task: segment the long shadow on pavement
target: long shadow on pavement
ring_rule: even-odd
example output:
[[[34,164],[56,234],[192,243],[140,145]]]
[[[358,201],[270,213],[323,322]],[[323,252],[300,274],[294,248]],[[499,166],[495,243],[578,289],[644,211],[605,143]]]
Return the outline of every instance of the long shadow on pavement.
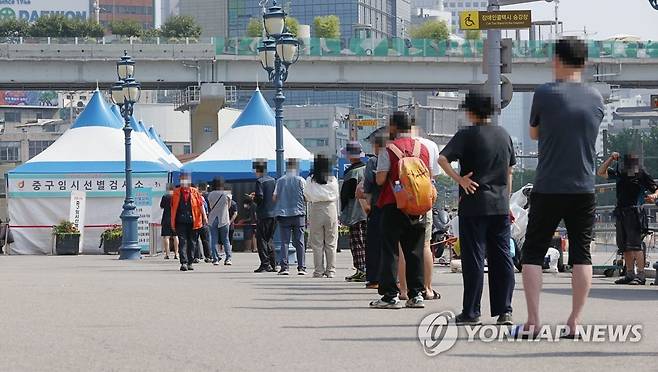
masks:
[[[592,288],[588,297],[592,298],[623,301],[649,301],[658,299],[658,291],[640,288],[635,289],[635,288],[629,286],[622,288]],[[571,288],[548,288],[541,291],[543,292],[561,295],[566,295],[571,296],[572,292]]]

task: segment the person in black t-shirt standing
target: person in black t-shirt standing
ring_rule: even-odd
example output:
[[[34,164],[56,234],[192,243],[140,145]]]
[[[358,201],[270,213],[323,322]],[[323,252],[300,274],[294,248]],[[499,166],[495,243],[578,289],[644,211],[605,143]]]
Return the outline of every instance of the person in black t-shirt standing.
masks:
[[[460,185],[459,218],[459,229],[464,287],[462,313],[455,318],[456,324],[480,325],[480,304],[483,287],[485,251],[488,261],[488,269],[491,315],[498,316],[497,323],[503,325],[512,325],[512,310],[511,301],[515,284],[513,263],[510,251],[510,230],[509,200],[512,182],[512,167],[516,162],[512,141],[508,133],[500,126],[490,126],[490,118],[494,109],[491,98],[484,94],[472,91],[467,94],[464,104],[469,120],[475,124],[457,132],[440,154],[439,163],[443,170]],[[449,163],[458,160],[462,174],[457,174]]]
[[[645,272],[645,253],[642,248],[642,238],[643,222],[646,218],[646,212],[643,207],[644,202],[655,203],[658,196],[658,187],[650,175],[645,172],[639,165],[639,159],[636,155],[630,154],[625,155],[623,161],[623,167],[621,171],[618,165],[614,168],[610,167],[613,161],[618,161],[620,157],[619,153],[613,152],[609,158],[599,167],[597,174],[610,180],[616,181],[617,204],[614,213],[616,220],[616,240],[619,251],[623,252],[626,269],[626,275],[615,282],[617,284],[644,285],[646,281]],[[637,267],[637,274],[634,272]]]

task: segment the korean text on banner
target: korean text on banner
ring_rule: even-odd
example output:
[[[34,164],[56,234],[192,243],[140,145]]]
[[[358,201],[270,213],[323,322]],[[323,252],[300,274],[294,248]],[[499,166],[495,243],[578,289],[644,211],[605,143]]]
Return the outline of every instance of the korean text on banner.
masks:
[[[84,234],[85,213],[86,205],[86,193],[83,191],[72,191],[70,199],[70,208],[69,221],[74,224],[76,228],[80,231],[79,248],[79,252],[82,252],[82,246]]]

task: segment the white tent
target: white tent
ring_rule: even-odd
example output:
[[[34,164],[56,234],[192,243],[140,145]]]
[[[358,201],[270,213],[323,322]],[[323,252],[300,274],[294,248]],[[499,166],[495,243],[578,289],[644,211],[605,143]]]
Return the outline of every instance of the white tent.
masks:
[[[222,177],[226,180],[249,180],[255,178],[252,168],[253,159],[268,159],[268,172],[274,173],[276,166],[276,139],[275,118],[272,110],[263,97],[259,90],[256,90],[242,113],[231,127],[216,143],[194,160],[184,164],[182,171],[191,172],[194,182],[201,181],[208,181],[215,177]],[[300,167],[302,172],[308,172],[313,156],[284,126],[283,131],[284,154],[285,158],[295,158],[300,160]]]
[[[69,218],[72,192],[84,192],[86,198],[85,219],[81,221],[82,239],[81,250],[85,253],[99,253],[99,236],[107,228],[120,223],[120,215],[125,194],[124,153],[124,135],[119,122],[97,90],[72,127],[43,152],[8,173],[8,211],[15,242],[11,247],[11,254],[49,254],[52,250],[51,226]],[[138,206],[145,222],[159,222],[161,214],[159,201],[165,190],[171,167],[163,163],[141,141],[134,141],[132,149],[133,184]],[[148,250],[148,231],[140,230],[140,245]],[[139,226],[148,229],[148,223]]]
[[[182,163],[176,158],[163,141],[153,126],[150,126],[147,131],[149,136],[156,144],[162,148],[164,152],[167,159],[179,169],[182,167]]]

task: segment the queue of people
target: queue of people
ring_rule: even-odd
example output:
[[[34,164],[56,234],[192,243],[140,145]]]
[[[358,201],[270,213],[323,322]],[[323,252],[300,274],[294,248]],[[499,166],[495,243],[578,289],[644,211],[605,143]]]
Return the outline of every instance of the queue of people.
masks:
[[[336,274],[336,257],[339,223],[349,228],[349,244],[355,272],[344,280],[365,283],[366,288],[377,289],[380,296],[368,305],[376,309],[424,308],[426,300],[437,300],[442,297],[432,286],[433,257],[430,242],[433,206],[437,198],[434,183],[440,168],[459,185],[459,235],[464,283],[462,309],[455,319],[457,324],[481,325],[481,299],[484,285],[485,257],[488,264],[490,314],[499,325],[513,325],[512,297],[516,285],[510,243],[512,168],[516,162],[512,140],[503,127],[491,125],[491,117],[498,109],[487,94],[473,89],[466,96],[463,106],[471,125],[457,132],[441,152],[433,142],[419,137],[408,114],[399,110],[391,114],[388,128],[376,130],[369,138],[375,153],[366,160],[360,142],[350,141],[342,153],[349,162],[340,188],[329,158],[316,156],[311,174],[305,179],[298,174],[298,162],[288,158],[285,176],[276,180],[268,175],[267,161],[253,161],[256,177],[255,190],[244,203],[245,208],[254,212],[249,221],[256,225],[255,235],[260,264],[254,271],[258,273],[278,271],[278,275],[290,275],[288,253],[291,242],[296,252],[298,275],[305,275],[305,231],[313,256],[313,278],[333,278]],[[527,321],[514,332],[532,338],[540,328],[539,302],[542,285],[542,266],[553,235],[560,222],[564,220],[570,241],[569,264],[572,268],[573,305],[566,323],[571,331],[565,337],[576,337],[574,331],[580,322],[591,285],[592,267],[590,248],[596,205],[594,195],[596,151],[595,142],[604,113],[603,100],[599,93],[582,82],[582,74],[588,54],[586,44],[579,39],[565,38],[555,43],[553,66],[556,81],[540,86],[535,92],[529,124],[530,137],[539,142],[537,174],[532,194],[527,233],[522,250],[522,275],[528,313]],[[221,183],[208,195],[205,209],[202,195],[189,186],[189,180],[181,179],[181,186],[163,197],[163,239],[178,241],[181,270],[192,270],[192,243],[205,223],[210,226],[213,261],[217,257],[216,244],[221,241],[230,263],[231,247],[228,237],[230,196],[221,191]],[[611,165],[621,157],[614,152],[596,173],[617,182],[617,232],[619,249],[624,251],[627,273],[617,284],[645,284],[644,257],[641,252],[641,205],[643,201],[655,202],[658,197],[658,187],[630,154],[625,156],[622,170]],[[280,235],[280,254],[277,262],[273,240],[277,227]],[[459,171],[451,166],[458,161]]]

